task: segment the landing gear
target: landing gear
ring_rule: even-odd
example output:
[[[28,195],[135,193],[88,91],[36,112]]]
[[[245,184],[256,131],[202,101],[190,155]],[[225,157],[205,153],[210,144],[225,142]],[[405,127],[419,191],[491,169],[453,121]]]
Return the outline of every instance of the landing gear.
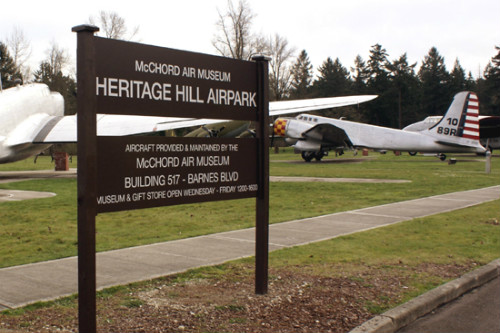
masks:
[[[409,152],[407,153],[411,156],[416,156],[417,152]]]
[[[315,153],[313,152],[307,151],[303,151],[301,154],[301,155],[305,162],[310,162],[314,157]]]
[[[322,151],[319,152],[317,152],[314,157],[317,161],[321,161],[322,158],[328,154]]]
[[[327,152],[321,151],[317,152],[309,151],[303,151],[301,154],[301,155],[305,162],[311,162],[313,158],[319,161],[325,156],[327,155]]]
[[[442,161],[444,161],[445,160],[447,156],[445,154],[441,153],[437,155],[438,158]]]

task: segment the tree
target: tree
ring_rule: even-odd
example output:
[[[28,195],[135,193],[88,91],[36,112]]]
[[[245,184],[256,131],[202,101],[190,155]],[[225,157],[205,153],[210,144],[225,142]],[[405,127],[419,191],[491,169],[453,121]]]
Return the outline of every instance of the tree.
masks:
[[[377,93],[382,93],[386,91],[389,85],[389,71],[387,70],[388,60],[388,55],[385,49],[379,44],[375,44],[370,51],[370,56],[368,62],[368,72],[369,76],[367,82],[368,86],[372,92]]]
[[[290,59],[293,55],[294,49],[289,47],[286,39],[276,34],[275,36],[269,38],[267,50],[269,55],[271,56],[269,74],[270,100],[281,100],[289,96],[290,92],[291,72],[289,62]]]
[[[237,59],[244,60],[248,60],[255,54],[252,49],[259,48],[259,44],[256,45],[256,41],[259,40],[254,38],[251,33],[251,26],[254,15],[248,4],[245,0],[240,0],[236,9],[231,0],[229,0],[227,11],[223,13],[218,10],[219,18],[216,24],[218,29],[218,33],[214,37],[212,44],[220,55]]]
[[[106,38],[117,39],[121,39],[132,40],[137,34],[140,28],[137,26],[130,32],[129,32],[124,18],[123,18],[113,11],[100,11],[98,17],[96,18],[92,16],[88,19],[90,24],[98,26],[104,34]]]
[[[421,100],[422,104],[422,115],[426,116],[443,114],[446,110],[451,100],[453,94],[450,90],[449,85],[450,76],[444,63],[444,57],[441,56],[435,47],[432,47],[423,62],[418,74],[421,82],[422,88],[421,92],[422,94]]]
[[[310,90],[313,75],[312,72],[313,67],[310,61],[306,50],[302,50],[296,60],[291,69],[291,82],[290,97],[294,99],[299,99],[308,97]]]
[[[7,88],[12,87],[16,85],[16,80],[22,80],[21,74],[16,66],[14,61],[10,55],[6,45],[0,42],[0,80],[1,88]]]
[[[270,100],[280,100],[289,96],[289,92],[291,76],[289,60],[293,55],[295,49],[288,47],[288,41],[277,34],[272,37],[266,38],[261,35],[252,35],[251,30],[252,22],[254,15],[248,3],[244,0],[240,0],[237,7],[229,0],[226,12],[222,13],[218,10],[219,18],[217,22],[217,33],[214,37],[212,43],[218,53],[223,56],[241,60],[250,60],[254,55],[261,54],[265,54],[271,56],[269,72]]]
[[[481,104],[481,114],[500,115],[500,47],[496,46],[495,48],[498,52],[496,56],[492,57],[491,61],[485,69],[484,74],[484,81],[480,83],[482,87],[479,96]]]
[[[23,81],[30,77],[31,73],[31,68],[26,64],[31,54],[31,47],[23,32],[19,27],[15,27],[10,37],[7,38],[6,43],[10,49],[12,55],[13,61],[16,67],[21,74]]]
[[[454,93],[457,93],[468,89],[468,83],[466,77],[465,71],[461,66],[459,62],[458,58],[457,58],[454,64],[454,66],[450,74],[449,81],[449,86],[450,90]]]
[[[46,51],[47,57],[46,61],[50,66],[51,73],[50,74],[51,76],[55,76],[62,72],[70,62],[70,57],[68,53],[65,49],[58,47],[57,43],[53,42],[50,48]]]
[[[390,73],[388,69],[389,64],[387,51],[379,44],[376,44],[371,47],[367,70],[369,75],[367,81],[368,93],[376,94],[380,97],[366,105],[364,118],[370,123],[385,126],[397,126],[396,120],[395,112],[397,108],[394,102],[397,98],[391,90]]]
[[[416,63],[409,65],[406,52],[405,52],[402,56],[388,64],[387,68],[390,70],[390,79],[393,91],[396,91],[397,100],[397,127],[401,129],[405,125],[420,120],[417,118],[418,92],[418,78],[417,78],[414,70],[416,66]],[[396,117],[393,116],[392,126],[396,126],[395,121]],[[403,118],[407,119],[405,122]]]
[[[370,75],[369,70],[365,62],[359,54],[355,59],[354,63],[355,67],[350,70],[354,73],[353,78],[353,92],[357,94],[362,94],[366,93],[368,80]]]
[[[350,94],[351,90],[351,81],[349,72],[340,62],[338,58],[334,61],[329,56],[318,69],[319,74],[317,80],[313,84],[314,94],[319,97],[340,96]]]

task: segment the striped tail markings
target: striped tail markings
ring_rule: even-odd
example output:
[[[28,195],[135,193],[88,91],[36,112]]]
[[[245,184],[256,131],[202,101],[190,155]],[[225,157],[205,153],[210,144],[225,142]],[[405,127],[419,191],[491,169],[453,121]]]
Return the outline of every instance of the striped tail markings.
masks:
[[[475,140],[479,140],[479,101],[477,95],[471,92],[468,97],[467,104],[465,105],[466,113],[463,131],[462,137],[465,138]]]

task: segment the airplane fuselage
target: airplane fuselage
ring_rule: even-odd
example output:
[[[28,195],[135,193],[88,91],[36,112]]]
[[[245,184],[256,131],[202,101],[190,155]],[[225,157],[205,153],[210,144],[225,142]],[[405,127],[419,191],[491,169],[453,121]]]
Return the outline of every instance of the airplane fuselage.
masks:
[[[476,152],[476,148],[472,147],[468,148],[461,146],[455,146],[443,144],[436,140],[436,138],[421,132],[407,132],[396,129],[389,128],[348,121],[335,119],[329,119],[330,123],[337,126],[342,122],[343,128],[351,139],[354,147],[368,147],[377,150],[392,150],[412,152],[423,152],[430,153],[438,151],[445,153],[470,151],[471,152]]]

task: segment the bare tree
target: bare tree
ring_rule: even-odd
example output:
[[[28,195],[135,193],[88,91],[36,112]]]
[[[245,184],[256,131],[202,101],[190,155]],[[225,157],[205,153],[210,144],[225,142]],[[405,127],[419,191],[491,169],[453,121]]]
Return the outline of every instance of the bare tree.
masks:
[[[104,33],[106,38],[132,40],[137,35],[139,30],[139,26],[137,26],[129,33],[124,19],[115,12],[111,11],[100,11],[97,19],[92,16],[88,19],[90,24],[98,26],[103,33]]]
[[[291,68],[291,61],[294,56],[295,50],[294,48],[289,47],[287,39],[276,34],[274,36],[269,38],[268,43],[267,52],[271,57],[269,73],[270,97],[273,100],[281,100],[286,98],[290,95],[291,79],[292,75]]]
[[[9,37],[6,38],[6,43],[10,50],[11,54],[14,64],[21,74],[24,81],[31,76],[31,69],[28,63],[29,58],[31,55],[31,49],[30,42],[26,38],[23,31],[18,27],[16,26]]]
[[[254,16],[246,0],[239,0],[238,6],[236,9],[231,0],[229,0],[227,11],[222,14],[218,9],[219,19],[216,24],[218,28],[218,32],[214,37],[212,44],[219,53],[224,56],[242,60],[248,60],[255,54],[251,48],[255,47],[252,35],[250,30]]]
[[[59,47],[55,41],[53,41],[51,47],[47,51],[47,58],[45,62],[49,65],[50,71],[49,75],[55,76],[62,72],[70,62],[70,57],[67,50]]]
[[[262,35],[251,34],[251,27],[254,16],[246,0],[239,0],[238,7],[234,7],[233,2],[229,0],[227,10],[224,14],[219,11],[219,19],[216,24],[218,28],[218,32],[213,39],[212,43],[218,53],[224,56],[242,60],[249,60],[255,55],[267,55],[271,57],[269,74],[271,99],[276,100],[284,99],[289,96],[291,78],[290,65],[290,61],[295,51],[294,49],[289,47],[286,39],[276,34],[275,36],[267,38]]]

